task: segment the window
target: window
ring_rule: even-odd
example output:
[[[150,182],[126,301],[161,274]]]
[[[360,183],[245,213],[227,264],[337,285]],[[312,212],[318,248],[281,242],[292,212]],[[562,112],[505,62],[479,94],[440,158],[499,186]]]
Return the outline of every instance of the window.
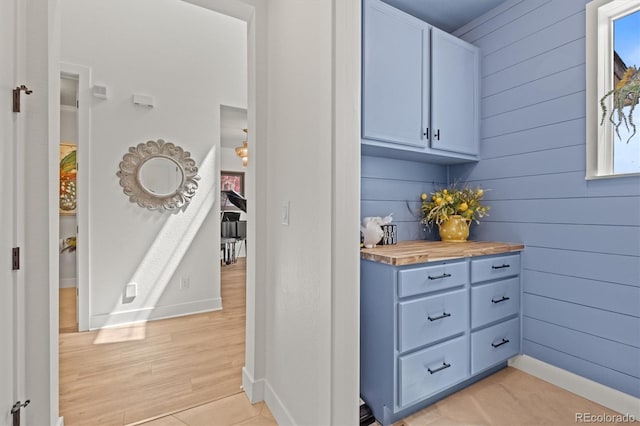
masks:
[[[636,174],[640,174],[640,106],[637,98],[623,96],[625,92],[610,92],[614,89],[636,87],[640,82],[635,82],[632,87],[629,83],[640,77],[637,70],[640,66],[640,0],[615,1],[609,0],[594,0],[587,5],[586,40],[587,54],[586,119],[587,157],[586,178],[591,179]],[[601,100],[605,107],[603,111]],[[619,109],[613,106],[620,105]]]

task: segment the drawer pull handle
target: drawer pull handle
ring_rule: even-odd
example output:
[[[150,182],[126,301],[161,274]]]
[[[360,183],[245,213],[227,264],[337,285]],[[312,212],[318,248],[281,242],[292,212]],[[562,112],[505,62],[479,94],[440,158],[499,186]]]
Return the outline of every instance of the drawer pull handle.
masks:
[[[491,301],[496,304],[502,302],[510,300],[510,298],[506,296],[504,296],[500,299],[496,300],[492,298]]]
[[[429,368],[427,369],[430,374],[434,374],[450,367],[451,367],[451,364],[450,364],[443,362],[443,365],[440,367],[433,370]]]
[[[499,269],[508,268],[511,266],[508,264],[503,264],[499,266],[492,265],[492,269]]]
[[[444,313],[440,316],[434,317],[429,316],[427,317],[429,321],[434,321],[439,320],[448,317],[452,316],[451,315],[451,313],[442,312]]]
[[[501,346],[510,342],[510,340],[503,338],[501,342],[496,344],[497,343],[492,343],[491,346],[495,348],[497,348]]]
[[[435,276],[430,276],[429,274],[428,279],[430,280],[434,280],[451,277],[451,274],[445,273],[441,274],[443,275]]]

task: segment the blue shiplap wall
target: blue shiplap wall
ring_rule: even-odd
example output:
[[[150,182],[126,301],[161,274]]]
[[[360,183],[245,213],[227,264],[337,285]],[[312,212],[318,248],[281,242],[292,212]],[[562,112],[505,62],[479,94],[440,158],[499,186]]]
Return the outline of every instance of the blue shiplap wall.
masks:
[[[424,231],[424,227],[419,224],[419,218],[413,214],[420,215],[420,196],[422,192],[431,193],[435,187],[442,187],[447,182],[446,166],[368,156],[361,156],[361,216],[385,216],[393,212],[394,223],[398,225],[398,240],[435,239],[434,232]],[[408,200],[411,211],[406,205]]]
[[[512,0],[461,30],[458,35],[482,49],[481,160],[478,164],[452,166],[450,176],[489,188],[486,197],[492,207],[489,218],[472,229],[472,239],[522,241],[527,246],[524,254],[523,349],[525,354],[640,398],[640,178],[632,177],[585,181],[585,5],[588,0]]]

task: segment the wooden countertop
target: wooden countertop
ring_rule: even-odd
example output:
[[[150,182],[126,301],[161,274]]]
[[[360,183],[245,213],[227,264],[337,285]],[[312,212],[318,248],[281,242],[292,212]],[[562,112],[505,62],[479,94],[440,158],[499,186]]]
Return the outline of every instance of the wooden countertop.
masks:
[[[369,249],[361,249],[361,258],[397,266],[459,258],[505,253],[523,250],[525,245],[511,243],[478,241],[456,242],[448,242],[420,240],[416,241],[402,241],[395,245],[382,245]]]

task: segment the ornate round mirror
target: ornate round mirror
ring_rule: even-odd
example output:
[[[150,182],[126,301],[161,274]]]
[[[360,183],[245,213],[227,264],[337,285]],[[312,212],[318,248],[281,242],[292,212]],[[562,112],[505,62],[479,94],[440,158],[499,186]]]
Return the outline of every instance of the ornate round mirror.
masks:
[[[165,157],[152,157],[140,165],[138,173],[139,182],[143,189],[156,196],[161,197],[165,197],[173,194],[183,185],[184,177],[181,167],[172,159]]]
[[[117,175],[120,179],[120,184],[123,188],[124,193],[129,196],[130,201],[150,210],[171,210],[182,209],[188,204],[195,193],[200,178],[197,174],[197,168],[194,160],[190,157],[190,153],[172,143],[161,139],[157,141],[149,141],[130,148],[128,153],[124,155]]]

